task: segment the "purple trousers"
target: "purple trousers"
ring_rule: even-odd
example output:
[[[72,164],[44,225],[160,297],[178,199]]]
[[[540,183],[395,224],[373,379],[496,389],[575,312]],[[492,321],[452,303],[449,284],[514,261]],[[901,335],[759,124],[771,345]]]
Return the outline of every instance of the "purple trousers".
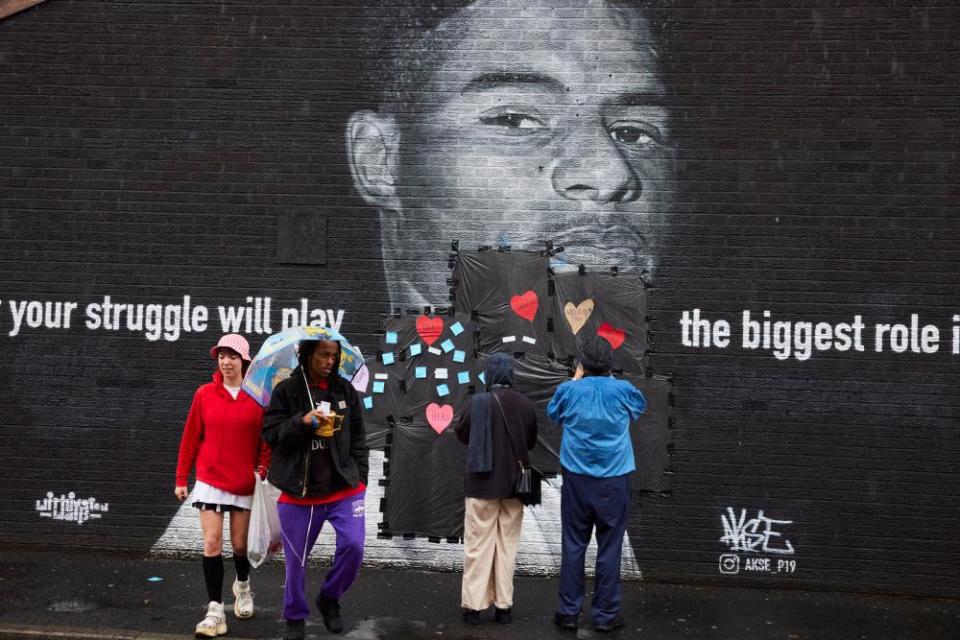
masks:
[[[283,617],[288,620],[300,620],[308,618],[310,609],[306,594],[306,569],[308,557],[324,523],[328,520],[336,532],[336,545],[334,559],[320,592],[328,599],[339,600],[357,578],[363,559],[365,535],[365,492],[327,504],[307,506],[279,503],[278,508],[285,557],[286,573],[284,596]]]

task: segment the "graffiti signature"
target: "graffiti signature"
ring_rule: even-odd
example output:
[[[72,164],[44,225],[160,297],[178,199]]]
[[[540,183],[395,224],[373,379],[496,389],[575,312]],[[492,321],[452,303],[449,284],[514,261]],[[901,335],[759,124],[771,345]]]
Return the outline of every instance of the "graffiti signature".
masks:
[[[56,520],[75,522],[80,525],[91,519],[98,519],[102,517],[101,512],[106,512],[110,509],[107,503],[100,504],[92,497],[84,499],[77,499],[74,492],[70,492],[67,496],[61,494],[58,498],[52,492],[48,491],[45,500],[36,500],[36,509],[42,517],[47,517]]]
[[[732,508],[728,506],[726,515],[720,515],[725,534],[720,538],[721,542],[729,546],[731,551],[736,551],[781,554],[787,555],[793,554],[794,550],[789,540],[783,538],[783,546],[770,546],[771,538],[780,538],[782,534],[774,530],[774,525],[791,525],[793,521],[772,519],[765,516],[763,510],[758,510],[757,517],[747,521],[747,510],[742,508],[738,517]]]

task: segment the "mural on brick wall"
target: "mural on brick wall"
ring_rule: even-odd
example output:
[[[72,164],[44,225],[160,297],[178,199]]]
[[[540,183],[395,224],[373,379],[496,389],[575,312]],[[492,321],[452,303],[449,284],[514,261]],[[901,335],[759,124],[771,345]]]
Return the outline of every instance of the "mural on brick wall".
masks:
[[[601,335],[614,347],[616,373],[642,389],[651,406],[632,430],[637,467],[624,573],[685,581],[791,585],[956,596],[960,562],[954,464],[958,445],[960,322],[957,237],[960,122],[956,8],[934,2],[788,7],[766,2],[733,8],[705,0],[378,0],[347,8],[294,0],[278,8],[252,3],[46,3],[0,21],[0,265],[0,424],[7,483],[0,540],[198,553],[199,531],[194,511],[171,498],[177,445],[192,393],[213,371],[207,350],[224,331],[244,333],[255,351],[269,334],[300,323],[334,327],[362,349],[370,378],[362,394],[371,450],[366,557],[372,562],[450,569],[461,562],[463,447],[451,433],[491,353],[514,353],[518,387],[537,404],[541,437],[532,459],[549,474],[558,472],[559,429],[542,414],[554,388],[567,378],[583,337]],[[545,488],[543,506],[526,510],[519,569],[553,574],[559,565],[559,473]],[[316,555],[329,555],[333,538],[321,537]]]

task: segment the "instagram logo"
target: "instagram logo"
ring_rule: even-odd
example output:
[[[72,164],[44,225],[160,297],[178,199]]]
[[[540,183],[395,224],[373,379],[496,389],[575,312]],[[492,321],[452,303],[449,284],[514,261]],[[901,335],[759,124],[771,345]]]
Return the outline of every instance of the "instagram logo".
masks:
[[[722,574],[735,574],[739,573],[740,567],[740,559],[738,555],[734,554],[722,554],[719,558],[719,572]]]

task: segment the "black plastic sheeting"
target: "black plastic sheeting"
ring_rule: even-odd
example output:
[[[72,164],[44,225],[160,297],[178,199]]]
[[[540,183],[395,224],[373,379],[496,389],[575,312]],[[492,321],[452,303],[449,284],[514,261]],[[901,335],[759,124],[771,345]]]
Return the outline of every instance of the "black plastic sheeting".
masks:
[[[385,496],[381,509],[384,513],[381,535],[412,535],[460,539],[463,525],[463,477],[466,447],[457,440],[453,430],[463,411],[468,409],[470,397],[475,390],[484,388],[475,348],[473,325],[468,314],[443,315],[398,315],[385,318],[380,349],[370,360],[371,381],[364,399],[371,398],[374,406],[366,411],[368,445],[385,450]],[[383,383],[382,389],[373,387],[378,381]]]
[[[552,314],[554,331],[550,335],[550,350],[559,360],[577,356],[581,342],[588,337],[599,335],[607,339],[613,348],[613,367],[624,372],[644,372],[644,356],[648,348],[648,293],[638,274],[620,272],[616,275],[606,272],[586,272],[582,274],[574,272],[555,276]]]
[[[364,409],[364,422],[368,447],[383,449],[386,444],[391,421],[398,419],[405,404],[400,391],[398,376],[390,374],[392,370],[384,366],[379,355],[365,358],[369,376],[366,389],[360,393]]]
[[[548,319],[550,312],[548,273],[549,258],[534,253],[490,250],[479,252],[460,252],[453,272],[454,290],[454,308],[459,312],[469,314],[474,319],[479,339],[478,348],[481,353],[535,353],[546,355],[549,350]]]
[[[634,490],[645,493],[670,493],[669,476],[665,474],[670,470],[669,452],[672,400],[670,379],[664,376],[640,377],[625,375],[620,378],[628,380],[643,392],[648,404],[646,411],[632,427],[632,439],[635,456],[636,471],[630,482]]]
[[[648,293],[640,276],[630,273],[580,271],[556,275],[549,269],[549,257],[531,252],[489,250],[458,253],[454,271],[454,306],[450,313],[441,315],[396,315],[384,318],[381,350],[367,361],[371,378],[363,400],[372,404],[365,413],[369,445],[385,450],[382,536],[421,536],[437,540],[463,537],[463,479],[466,449],[453,432],[460,415],[469,408],[471,394],[485,389],[481,375],[484,358],[495,352],[511,352],[515,358],[515,388],[535,404],[539,422],[539,442],[532,455],[532,463],[547,474],[559,472],[560,427],[546,418],[546,407],[558,386],[570,378],[572,361],[578,354],[581,339],[600,334],[614,346],[614,366],[618,376],[636,385],[648,399],[647,413],[631,427],[637,467],[632,486],[639,492],[669,493],[668,481],[670,426],[670,380],[650,373],[646,366]]]
[[[411,535],[442,538],[461,538],[463,533],[464,495],[463,478],[467,449],[456,437],[452,426],[439,435],[423,421],[400,421],[393,433],[386,474],[387,478],[381,535]]]

